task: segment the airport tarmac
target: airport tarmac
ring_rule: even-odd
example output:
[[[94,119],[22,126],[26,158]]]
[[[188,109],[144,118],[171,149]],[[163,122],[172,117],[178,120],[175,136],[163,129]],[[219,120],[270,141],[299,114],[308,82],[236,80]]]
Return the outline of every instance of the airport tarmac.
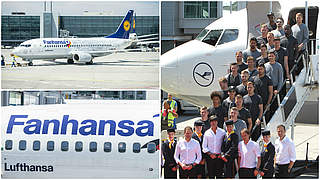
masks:
[[[296,154],[297,160],[305,160],[306,158],[306,153],[307,143],[309,143],[308,152],[308,159],[311,160],[315,160],[319,154],[319,126],[318,124],[296,123],[294,130],[294,143],[296,147]],[[184,127],[189,126],[193,127],[193,124],[195,120],[199,117],[200,117],[199,113],[196,111],[186,111],[183,115],[178,118],[177,119],[177,129],[182,131]],[[291,137],[291,131],[292,130],[288,129],[286,135],[288,135],[288,137]]]
[[[33,62],[34,66],[16,67],[11,67],[11,63],[9,59],[9,55],[12,50],[2,49],[1,54],[5,56],[5,60],[8,65],[1,68],[1,77],[2,89],[84,89],[159,89],[159,52],[135,52],[115,53],[107,56],[99,57],[93,59],[94,65],[86,65],[83,63],[67,64],[67,59],[59,59],[52,61],[34,60]],[[23,62],[21,58],[17,58],[17,62]]]

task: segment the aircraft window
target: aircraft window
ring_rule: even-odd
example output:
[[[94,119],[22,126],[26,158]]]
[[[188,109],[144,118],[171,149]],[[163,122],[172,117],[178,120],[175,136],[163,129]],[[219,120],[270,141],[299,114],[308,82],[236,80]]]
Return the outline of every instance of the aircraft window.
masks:
[[[68,141],[62,141],[61,144],[61,151],[68,151],[69,144]]]
[[[223,35],[220,40],[218,44],[218,45],[230,42],[236,40],[238,37],[238,31],[239,33],[238,29],[228,29],[224,31]]]
[[[148,143],[147,148],[148,153],[155,153],[156,151],[156,144],[152,142],[153,143]]]
[[[5,145],[5,149],[8,150],[12,150],[13,143],[12,140],[6,140]]]
[[[79,141],[78,140],[75,144],[75,148],[76,152],[81,152],[83,149],[83,143]]]
[[[47,150],[49,151],[53,151],[54,149],[54,141],[48,141],[47,144]]]
[[[222,32],[222,30],[211,30],[207,35],[202,41],[203,42],[204,42],[213,46],[215,46],[218,41],[220,36]]]
[[[104,145],[104,152],[111,152],[112,146],[111,142],[105,142]]]
[[[135,153],[139,153],[141,149],[141,144],[139,143],[133,143],[133,152]]]
[[[19,150],[26,150],[26,141],[25,140],[21,140],[20,142],[19,140]]]
[[[124,142],[120,142],[118,145],[118,150],[120,153],[124,153],[126,150],[126,143]]]
[[[37,140],[33,142],[33,150],[35,151],[39,151],[40,149],[40,142],[41,141]]]
[[[210,30],[206,29],[203,29],[198,35],[198,36],[194,39],[199,40],[201,41],[205,36],[208,32]]]
[[[95,142],[90,142],[89,148],[90,152],[96,152],[97,150],[97,143]]]

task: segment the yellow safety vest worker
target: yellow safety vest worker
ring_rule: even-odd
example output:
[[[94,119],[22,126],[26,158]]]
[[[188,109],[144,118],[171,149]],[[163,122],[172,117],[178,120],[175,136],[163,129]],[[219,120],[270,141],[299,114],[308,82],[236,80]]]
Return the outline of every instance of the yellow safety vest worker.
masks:
[[[176,103],[175,99],[174,101],[173,99],[170,104],[170,108],[171,110],[175,109]]]
[[[174,121],[175,117],[173,116],[173,112],[172,114],[171,112],[167,114],[168,120],[168,127],[170,128],[174,126]],[[163,113],[161,114],[162,116],[162,120],[166,120],[166,116],[163,115]]]

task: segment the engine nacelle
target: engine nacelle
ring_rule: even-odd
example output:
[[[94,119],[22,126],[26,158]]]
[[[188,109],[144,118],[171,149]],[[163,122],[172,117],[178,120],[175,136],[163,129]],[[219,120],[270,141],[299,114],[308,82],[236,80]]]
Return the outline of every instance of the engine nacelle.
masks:
[[[82,52],[78,52],[78,53],[73,54],[73,59],[74,61],[85,62],[90,62],[92,60],[92,56],[90,54]]]

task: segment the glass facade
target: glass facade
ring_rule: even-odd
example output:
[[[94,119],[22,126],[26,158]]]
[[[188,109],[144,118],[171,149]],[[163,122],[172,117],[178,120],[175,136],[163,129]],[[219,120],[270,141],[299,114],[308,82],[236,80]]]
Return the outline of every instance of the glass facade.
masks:
[[[83,99],[90,100],[88,99],[103,100],[147,100],[147,91],[140,91],[2,91],[2,106],[12,106],[31,105],[54,104],[60,104],[65,102],[63,101],[69,99],[78,100]],[[156,100],[154,96],[150,96],[150,94],[157,94],[158,92],[149,92],[148,100]]]
[[[124,16],[59,16],[58,19],[59,24],[58,30],[59,34],[61,29],[69,31],[71,36],[84,37],[101,37],[109,35],[116,31]],[[40,16],[14,16],[1,16],[1,22],[2,20],[1,29],[1,37],[2,45],[8,45],[15,46],[27,40],[38,38],[40,38]],[[153,34],[159,34],[159,16],[136,16],[136,32],[138,35]]]
[[[2,45],[11,45],[13,41],[17,44],[30,39],[39,38],[40,36],[40,16],[1,16],[1,22],[2,20],[1,27],[1,37]]]
[[[111,34],[116,31],[124,16],[59,16],[59,30],[61,29],[69,31],[71,36],[84,37],[102,37]],[[136,16],[136,33],[139,35],[150,34],[154,34],[159,33],[159,16]]]
[[[191,1],[187,2],[184,2],[184,18],[217,18],[217,3],[216,1],[212,2],[208,1]]]

